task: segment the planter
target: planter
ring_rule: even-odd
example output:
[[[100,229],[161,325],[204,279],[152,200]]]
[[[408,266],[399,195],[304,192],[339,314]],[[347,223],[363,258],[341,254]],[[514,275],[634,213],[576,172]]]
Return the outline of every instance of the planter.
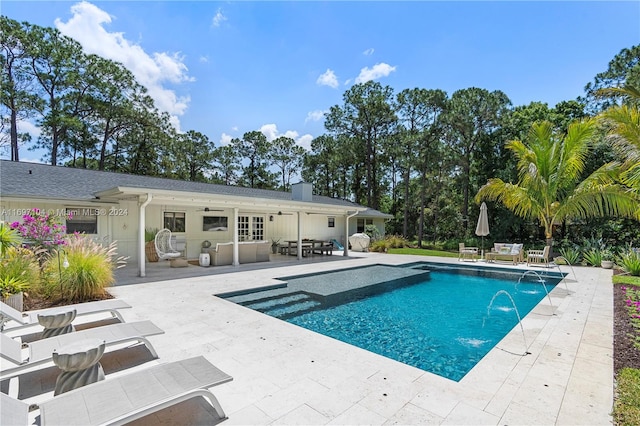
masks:
[[[155,247],[155,243],[154,241],[150,241],[145,244],[145,251],[146,257],[148,262],[158,262],[159,258]]]
[[[271,249],[272,254],[277,254],[278,250],[278,245],[273,245],[272,244]]]
[[[10,297],[4,298],[3,297],[2,302],[8,305],[21,312],[23,311],[23,292],[21,292],[8,296]]]
[[[601,267],[604,269],[612,269],[613,267],[614,262],[613,261],[603,260],[601,262]]]

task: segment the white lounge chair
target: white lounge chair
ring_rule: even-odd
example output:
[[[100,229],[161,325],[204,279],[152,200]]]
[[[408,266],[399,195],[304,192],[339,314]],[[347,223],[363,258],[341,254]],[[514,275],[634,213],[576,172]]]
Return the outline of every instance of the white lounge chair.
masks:
[[[29,404],[23,402],[9,396],[4,393],[0,392],[0,407],[2,408],[0,411],[0,424],[10,426],[23,426],[28,424],[29,410]]]
[[[74,332],[31,342],[25,345],[28,350],[28,357],[23,356],[23,344],[0,332],[0,356],[16,365],[15,367],[3,368],[0,372],[0,381],[13,377],[24,370],[52,362],[54,350],[85,339],[99,339],[105,341],[106,347],[131,342],[144,343],[154,358],[158,357],[157,353],[146,337],[165,333],[150,321],[135,322],[114,324]]]
[[[208,388],[232,381],[232,377],[218,369],[203,357],[200,356],[179,361],[162,364],[128,373],[119,377],[111,378],[70,391],[39,404],[40,425],[118,425],[127,423],[198,396],[208,399],[221,421],[227,418],[217,399]],[[26,426],[29,405],[0,393],[0,403],[2,407],[0,422],[4,425],[22,424]],[[173,423],[179,424],[181,419],[175,419]]]
[[[38,315],[50,315],[67,311],[76,310],[76,316],[104,313],[110,313],[113,318],[117,318],[121,322],[126,322],[118,310],[120,309],[131,308],[131,306],[122,300],[118,299],[108,299],[105,300],[68,305],[45,309],[29,311],[23,313],[4,303],[0,302],[0,315],[2,317],[0,329],[4,331],[5,327],[5,321],[12,320],[17,324],[10,324],[6,331],[11,331],[38,325]]]

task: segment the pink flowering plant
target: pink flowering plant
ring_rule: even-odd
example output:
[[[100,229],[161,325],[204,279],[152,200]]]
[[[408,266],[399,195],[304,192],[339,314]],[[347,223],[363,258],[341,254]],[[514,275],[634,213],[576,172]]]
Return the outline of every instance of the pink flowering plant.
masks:
[[[640,288],[634,286],[630,287],[624,286],[620,286],[625,295],[625,301],[629,315],[631,320],[631,324],[634,329],[634,333],[631,337],[634,341],[634,346],[640,349]]]
[[[34,207],[28,214],[23,215],[22,222],[13,222],[10,227],[16,230],[28,244],[38,248],[44,248],[49,250],[58,246],[65,245],[66,226],[61,224],[58,217],[51,215]]]

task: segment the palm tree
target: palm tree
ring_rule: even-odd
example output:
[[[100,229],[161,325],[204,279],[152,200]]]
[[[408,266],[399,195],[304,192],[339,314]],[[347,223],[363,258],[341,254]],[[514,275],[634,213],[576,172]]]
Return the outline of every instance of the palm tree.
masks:
[[[623,160],[620,164],[621,170],[621,182],[626,185],[635,190],[636,194],[640,195],[640,112],[639,108],[640,102],[640,89],[627,85],[621,88],[615,88],[603,89],[597,93],[605,95],[610,94],[625,95],[625,103],[611,107],[599,115],[599,118],[610,126],[609,132],[609,136],[615,149],[620,153]]]
[[[476,201],[487,200],[498,201],[517,215],[526,219],[537,218],[544,229],[547,245],[552,245],[552,226],[570,218],[584,218],[610,215],[615,216],[638,217],[638,197],[618,182],[619,170],[614,163],[607,163],[581,181],[586,159],[589,154],[596,124],[594,119],[571,123],[566,134],[554,132],[552,123],[545,121],[534,124],[528,133],[527,143],[517,140],[509,141],[506,147],[516,155],[519,180],[516,184],[506,182],[496,178],[491,179],[481,188],[476,196]]]

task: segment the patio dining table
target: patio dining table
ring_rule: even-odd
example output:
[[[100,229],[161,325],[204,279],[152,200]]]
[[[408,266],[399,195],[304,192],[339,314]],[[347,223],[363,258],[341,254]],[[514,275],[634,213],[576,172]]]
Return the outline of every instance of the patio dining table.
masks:
[[[322,240],[317,240],[302,240],[301,245],[302,243],[302,255],[303,257],[309,254],[313,254],[314,250],[323,246],[323,244],[326,244],[326,241]],[[297,240],[286,240],[285,243],[287,243],[286,254],[293,255],[297,254]]]

